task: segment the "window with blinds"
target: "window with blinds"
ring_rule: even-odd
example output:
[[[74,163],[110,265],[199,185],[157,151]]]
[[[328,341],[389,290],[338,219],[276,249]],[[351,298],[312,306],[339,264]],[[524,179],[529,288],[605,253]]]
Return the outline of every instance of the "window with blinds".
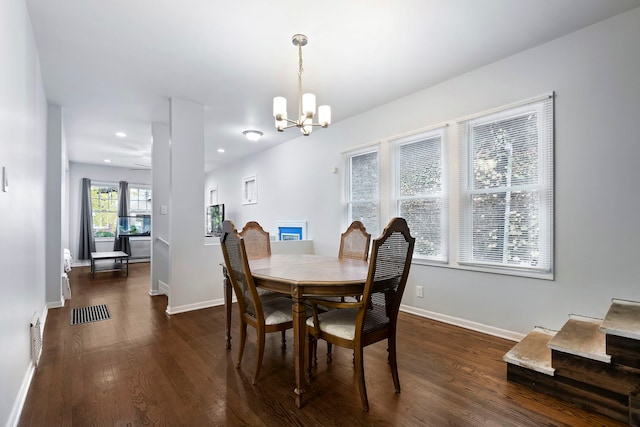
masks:
[[[379,184],[380,180],[379,151],[378,146],[345,154],[346,187],[345,196],[346,194],[347,215],[348,223],[357,220],[361,221],[372,236],[378,236],[380,232],[380,203]]]
[[[448,200],[446,188],[445,158],[446,138],[445,126],[433,130],[394,141],[396,214],[406,219],[412,235],[416,239],[414,253],[414,257],[443,262],[448,261],[448,220]]]
[[[548,95],[488,114],[467,119],[458,123],[460,147],[459,254],[459,263],[469,265],[527,270],[543,273],[553,273],[553,134],[553,95]]]

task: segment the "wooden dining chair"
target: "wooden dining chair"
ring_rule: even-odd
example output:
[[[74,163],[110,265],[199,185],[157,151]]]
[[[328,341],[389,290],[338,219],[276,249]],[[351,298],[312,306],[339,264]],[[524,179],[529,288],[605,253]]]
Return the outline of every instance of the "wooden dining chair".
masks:
[[[353,221],[349,226],[345,232],[341,234],[339,253],[338,257],[342,258],[361,259],[365,261],[368,259],[371,234],[367,232],[365,227],[361,221]]]
[[[388,356],[392,377],[396,392],[400,393],[396,349],[396,334],[398,314],[411,263],[415,240],[410,234],[406,221],[402,218],[393,218],[386,227],[380,237],[373,241],[370,264],[362,298],[354,302],[331,302],[324,300],[309,300],[313,308],[313,316],[306,320],[309,355],[313,351],[314,341],[321,339],[338,346],[354,350],[355,370],[363,411],[369,410],[365,383],[363,359],[363,348],[384,339],[388,340]],[[333,311],[319,312],[318,305],[334,307]],[[309,357],[308,372],[310,377],[312,364]]]
[[[351,223],[345,232],[341,234],[340,244],[338,257],[342,258],[357,259],[367,261],[369,253],[371,234],[366,231],[366,228],[362,222],[356,220]],[[344,302],[346,297],[325,297],[319,299],[331,301],[337,301]],[[331,361],[332,355],[332,346],[331,342],[327,341],[327,356]],[[313,360],[317,365],[317,345],[314,345],[313,352]],[[327,306],[320,306],[326,311],[331,309]],[[353,300],[355,297],[348,297],[347,300]]]
[[[269,233],[263,229],[259,223],[255,221],[248,221],[239,233],[239,235],[244,239],[247,255],[249,260],[271,256],[270,237]]]
[[[240,316],[240,340],[236,367],[240,367],[245,345],[248,324],[256,329],[257,343],[257,352],[255,372],[252,383],[257,383],[261,367],[264,351],[266,333],[282,331],[282,347],[285,347],[284,335],[286,330],[293,327],[292,318],[292,304],[290,299],[284,297],[263,299],[259,295],[250,270],[244,239],[238,233],[232,221],[226,220],[223,224],[221,243],[224,258],[229,277],[236,295]]]

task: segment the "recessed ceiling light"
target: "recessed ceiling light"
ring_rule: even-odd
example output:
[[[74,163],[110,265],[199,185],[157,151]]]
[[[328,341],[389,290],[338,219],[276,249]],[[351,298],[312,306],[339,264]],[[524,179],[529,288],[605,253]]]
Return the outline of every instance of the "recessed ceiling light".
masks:
[[[119,131],[120,132],[116,132],[115,135],[120,138],[124,138],[127,137],[127,134],[123,132]]]
[[[111,160],[109,159],[104,159],[104,162],[107,163],[111,163]]]
[[[225,152],[224,148],[219,148],[217,151],[220,153],[224,153]]]
[[[263,134],[261,131],[253,130],[247,130],[242,133],[251,141],[254,142],[259,140]]]

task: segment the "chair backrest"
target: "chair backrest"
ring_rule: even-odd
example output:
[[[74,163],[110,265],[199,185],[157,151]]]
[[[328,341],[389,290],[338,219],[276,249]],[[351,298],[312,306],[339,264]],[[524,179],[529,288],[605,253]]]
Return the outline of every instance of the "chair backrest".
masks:
[[[366,260],[368,259],[369,250],[369,246],[371,238],[371,234],[367,233],[365,226],[359,221],[353,221],[344,233],[341,234],[340,248],[338,258],[348,258]]]
[[[270,239],[270,235],[262,228],[258,222],[251,221],[246,223],[239,235],[244,239],[246,251],[248,259],[256,259],[271,256]]]
[[[228,275],[234,289],[241,313],[246,313],[254,317],[263,316],[261,302],[256,289],[248,262],[244,241],[237,231],[232,221],[224,220],[222,228],[222,233],[220,240]]]
[[[358,318],[357,332],[366,336],[381,331],[395,329],[396,322],[412,259],[415,241],[411,235],[405,219],[397,217],[391,220],[379,237],[373,240],[371,257],[368,275],[363,294],[363,301],[368,301]]]

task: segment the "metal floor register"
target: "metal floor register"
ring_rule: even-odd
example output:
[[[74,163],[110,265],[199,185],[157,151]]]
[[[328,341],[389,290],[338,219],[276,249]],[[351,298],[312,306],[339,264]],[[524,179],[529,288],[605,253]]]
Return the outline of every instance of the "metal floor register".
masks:
[[[75,325],[80,324],[93,322],[110,319],[110,315],[107,307],[104,303],[100,305],[77,308],[74,308],[71,313],[71,325]]]

